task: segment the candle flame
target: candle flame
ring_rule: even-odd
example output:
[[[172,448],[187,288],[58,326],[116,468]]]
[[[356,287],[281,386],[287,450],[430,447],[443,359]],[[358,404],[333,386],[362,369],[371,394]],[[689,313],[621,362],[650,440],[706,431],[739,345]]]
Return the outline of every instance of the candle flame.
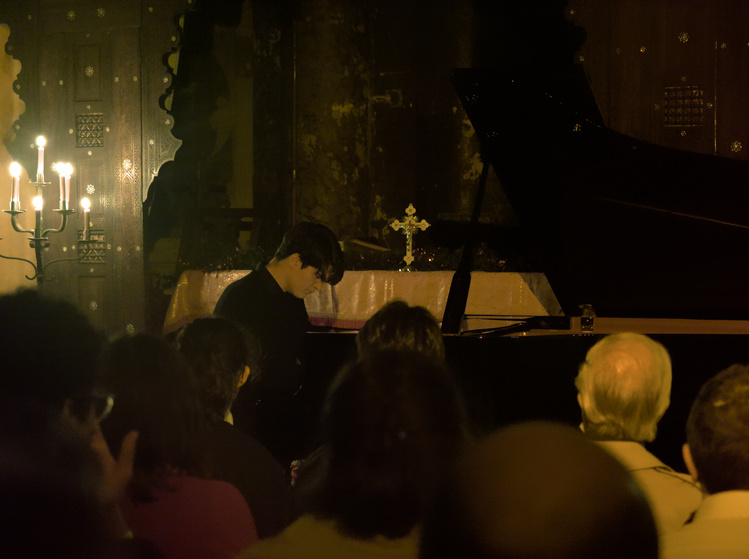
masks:
[[[43,207],[43,200],[42,196],[35,196],[32,201],[33,208],[37,211],[41,211]]]
[[[38,136],[36,139],[36,145],[40,148],[44,148],[44,147],[46,144],[46,139],[42,136]]]
[[[88,198],[84,197],[83,199],[82,197],[80,204],[84,211],[89,211],[91,204],[90,200]]]
[[[52,165],[52,169],[59,175],[63,177],[67,177],[71,176],[73,172],[73,168],[70,163],[62,162],[57,162]]]
[[[10,172],[11,176],[15,178],[19,178],[21,174],[22,170],[21,166],[20,164],[16,162],[12,162],[10,166]]]

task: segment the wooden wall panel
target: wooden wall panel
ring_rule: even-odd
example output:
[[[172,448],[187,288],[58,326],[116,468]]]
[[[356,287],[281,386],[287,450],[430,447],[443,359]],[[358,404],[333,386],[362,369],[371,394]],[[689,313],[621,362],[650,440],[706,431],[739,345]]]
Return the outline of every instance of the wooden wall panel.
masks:
[[[587,39],[581,50],[584,67],[607,124],[613,129],[639,139],[683,150],[749,160],[749,108],[745,102],[745,93],[749,87],[749,38],[744,23],[749,17],[749,4],[741,0],[626,0],[606,2],[595,0],[570,0],[570,17],[587,31]],[[667,121],[667,87],[671,92],[694,85],[702,102],[702,121],[701,125],[671,126]]]
[[[111,200],[106,200],[111,206],[111,216],[113,276],[110,293],[112,304],[117,306],[120,323],[117,329],[141,331],[144,327],[144,307],[145,303],[141,187],[141,137],[140,103],[132,103],[140,98],[140,64],[137,58],[130,55],[134,52],[139,52],[140,44],[138,30],[123,30],[112,34],[113,66],[112,109],[112,133],[114,148],[107,170],[112,174],[114,181]]]
[[[642,118],[651,108],[652,74],[654,49],[650,41],[651,33],[650,26],[653,16],[653,6],[646,0],[624,0],[611,4],[611,47],[614,53],[612,57],[609,126],[641,140],[650,140],[652,132],[650,119]]]
[[[81,45],[76,47],[75,58],[76,65],[75,70],[75,101],[81,101],[102,100],[102,55],[100,45]]]
[[[669,0],[658,5],[653,15],[658,24],[652,30],[651,43],[653,47],[652,90],[652,101],[649,112],[645,113],[652,122],[652,135],[650,141],[671,147],[703,153],[714,153],[713,101],[715,96],[714,79],[714,18],[713,4],[708,1],[694,1],[686,4]],[[682,124],[675,126],[674,120]],[[670,111],[668,121],[666,111]]]
[[[749,19],[749,4],[744,0],[721,0],[716,7],[716,15],[717,27],[715,37],[715,85],[717,92],[715,103],[717,123],[716,134],[716,151],[720,156],[749,160],[749,107],[746,98],[749,87],[749,34],[746,23]]]

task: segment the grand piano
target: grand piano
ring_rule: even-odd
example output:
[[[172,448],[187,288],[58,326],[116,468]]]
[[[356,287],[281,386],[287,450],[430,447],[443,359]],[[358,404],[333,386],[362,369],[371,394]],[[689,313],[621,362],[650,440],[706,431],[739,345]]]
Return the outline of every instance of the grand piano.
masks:
[[[472,421],[480,431],[515,421],[540,418],[576,424],[580,421],[573,380],[588,348],[603,334],[625,330],[643,331],[663,343],[672,355],[674,375],[671,407],[662,421],[652,451],[676,468],[683,469],[680,454],[686,416],[692,400],[703,381],[734,362],[749,362],[749,166],[747,162],[681,151],[639,141],[606,128],[583,73],[551,76],[505,75],[473,69],[455,70],[452,82],[482,144],[484,163],[492,166],[519,220],[523,249],[533,270],[545,273],[563,312],[559,321],[521,317],[508,323],[506,317],[497,317],[499,327],[478,332],[462,331],[445,335],[448,357],[471,401]],[[339,365],[354,353],[354,334],[309,334],[310,363],[314,363],[307,387],[309,414],[315,414],[327,383]],[[580,329],[580,305],[594,309],[593,329]]]

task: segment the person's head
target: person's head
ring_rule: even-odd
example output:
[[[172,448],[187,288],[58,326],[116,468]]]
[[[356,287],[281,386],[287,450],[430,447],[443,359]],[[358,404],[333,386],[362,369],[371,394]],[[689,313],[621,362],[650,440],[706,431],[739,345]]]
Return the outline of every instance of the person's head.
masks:
[[[353,362],[343,369],[331,385],[324,408],[323,423],[327,453],[323,461],[321,479],[313,494],[312,513],[334,519],[343,532],[358,538],[368,538],[380,535],[390,538],[406,536],[420,521],[433,489],[465,440],[465,426],[463,404],[454,380],[444,363],[413,352],[381,352],[361,361]]]
[[[376,351],[391,350],[408,350],[420,352],[438,359],[444,359],[445,351],[441,330],[437,321],[427,309],[421,306],[410,306],[404,301],[396,300],[385,305],[372,316],[366,322],[357,334],[356,339],[358,354],[360,359],[366,358]]]
[[[44,296],[35,290],[24,289],[0,296],[0,323],[4,325],[0,345],[3,367],[0,373],[0,397],[14,401],[16,406],[24,402],[40,411],[44,407],[52,415],[64,415],[83,430],[88,432],[91,423],[107,403],[106,397],[99,393],[96,363],[103,344],[103,337],[77,309],[68,302]]]
[[[150,499],[152,490],[158,487],[164,475],[174,471],[198,474],[203,472],[204,463],[200,445],[202,439],[203,411],[199,403],[197,385],[192,371],[176,349],[162,339],[145,334],[137,334],[116,339],[102,352],[101,367],[104,382],[114,395],[116,402],[109,417],[102,424],[102,430],[112,451],[116,454],[125,436],[134,429],[139,432],[131,488],[133,496],[141,501]]]
[[[419,559],[440,559],[444,557],[459,557],[467,559],[567,559],[628,558],[657,559],[658,541],[654,520],[642,490],[618,461],[574,428],[547,422],[529,422],[506,427],[483,438],[462,455],[449,481],[441,490],[423,526]]]
[[[4,511],[0,516],[0,557],[15,557],[24,549],[23,556],[36,557],[44,556],[94,558],[108,557],[105,539],[108,534],[101,501],[102,470],[91,448],[90,438],[98,428],[97,421],[103,413],[100,404],[112,401],[98,396],[99,383],[96,373],[96,363],[104,338],[71,303],[45,296],[36,290],[24,289],[0,296],[0,355],[3,363],[0,369],[0,498]],[[40,537],[39,527],[44,525],[44,537]]]
[[[64,559],[101,559],[113,556],[109,528],[101,498],[101,469],[86,438],[59,414],[56,419],[43,425],[24,425],[24,429],[9,431],[5,422],[0,427],[0,501],[4,510],[0,516],[0,557],[54,557]]]
[[[191,366],[198,382],[200,397],[207,416],[210,420],[223,420],[231,407],[241,387],[247,380],[250,373],[255,377],[258,373],[257,361],[259,347],[255,338],[230,319],[219,317],[207,317],[197,319],[184,327],[177,339],[179,351]]]
[[[700,481],[708,494],[732,490],[749,490],[749,365],[735,364],[704,383],[691,407],[686,426],[686,444],[684,448],[684,460],[691,474]]]
[[[663,345],[642,334],[634,333],[619,333],[604,337],[589,350],[575,380],[583,419],[583,430],[589,437],[606,440],[628,440],[646,442],[654,440],[658,422],[669,407],[672,377],[670,356]]]
[[[326,226],[318,223],[310,222],[301,222],[288,231],[273,257],[276,262],[286,261],[291,267],[292,273],[288,279],[288,292],[297,297],[302,298],[321,287],[323,283],[336,284],[342,279],[344,271],[343,264],[343,253],[336,235]]]

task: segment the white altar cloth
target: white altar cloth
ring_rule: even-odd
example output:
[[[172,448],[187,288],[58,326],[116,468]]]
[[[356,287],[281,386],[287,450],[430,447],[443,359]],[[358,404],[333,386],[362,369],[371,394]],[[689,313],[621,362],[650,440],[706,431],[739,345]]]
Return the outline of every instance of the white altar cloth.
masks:
[[[304,299],[311,322],[316,325],[347,329],[359,329],[368,318],[389,301],[400,299],[412,305],[424,306],[441,322],[454,271],[407,272],[372,270],[368,271],[346,271],[340,283],[334,286],[325,284],[322,290]],[[467,328],[471,328],[471,321],[480,321],[482,316],[542,316],[563,314],[543,274],[504,272],[499,273],[473,272],[466,308]],[[228,285],[247,274],[247,269],[217,272],[186,271],[181,274],[170,303],[163,329],[164,334],[172,333],[198,317],[211,315],[220,295]]]

